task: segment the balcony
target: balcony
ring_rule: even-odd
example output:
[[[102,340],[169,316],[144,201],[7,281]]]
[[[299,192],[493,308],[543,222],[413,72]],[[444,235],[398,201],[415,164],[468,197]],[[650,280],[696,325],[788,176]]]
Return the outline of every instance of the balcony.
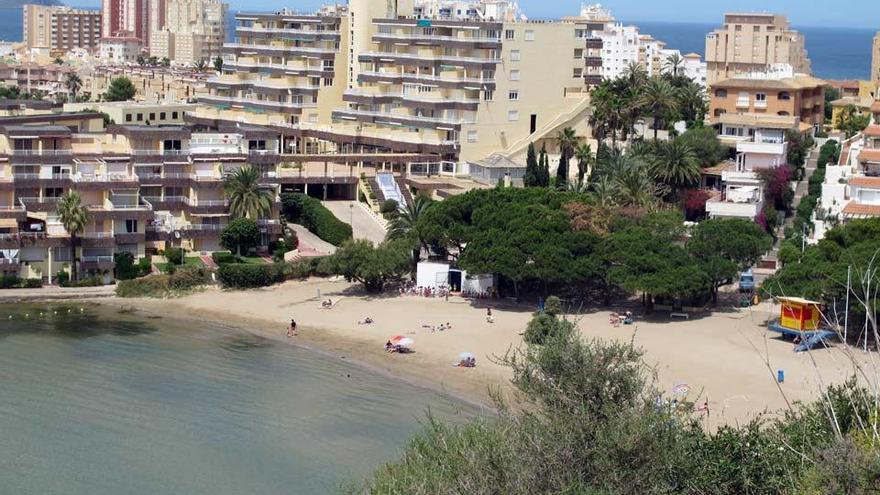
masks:
[[[115,245],[115,240],[113,232],[88,232],[81,234],[82,243],[83,247],[91,248],[92,247],[111,247]]]
[[[739,108],[749,108],[750,106],[750,100],[748,97],[744,98],[741,97],[736,99],[736,107]]]
[[[28,211],[39,212],[55,211],[59,198],[57,197],[45,197],[41,198],[37,197],[18,197],[19,201],[23,208],[24,208]]]
[[[258,100],[254,99],[228,96],[208,95],[198,96],[199,103],[204,103],[223,106],[226,105],[231,106],[252,107],[259,110],[270,110],[288,113],[301,113],[302,109],[309,108],[317,108],[317,103],[311,102],[284,102],[268,100]]]
[[[32,163],[57,164],[70,163],[72,156],[72,151],[68,149],[64,150],[12,150],[10,162],[18,164]]]
[[[145,242],[146,238],[146,233],[131,232],[133,233],[125,232],[116,232],[115,235],[115,239],[117,244],[136,244],[140,243]]]
[[[480,101],[479,98],[456,97],[440,95],[438,91],[431,97],[421,96],[417,94],[408,94],[404,92],[380,92],[352,89],[345,92],[343,97],[343,101],[366,104],[372,104],[391,103],[398,100],[411,103],[420,108],[447,109],[455,109],[476,111]]]
[[[416,74],[397,72],[365,71],[361,71],[358,76],[359,82],[378,80],[393,82],[419,82],[435,84],[445,87],[460,87],[463,85],[469,85],[476,89],[481,89],[485,86],[489,89],[494,89],[496,82],[494,78],[473,78],[463,77],[459,78],[443,77],[434,75]]]
[[[225,43],[223,46],[225,53],[235,53],[247,55],[252,54],[265,54],[273,56],[291,55],[312,56],[329,59],[334,58],[337,50],[335,48],[291,46],[263,45],[236,43]]]
[[[482,48],[498,48],[501,44],[501,39],[497,37],[471,37],[453,36],[412,33],[377,33],[373,35],[374,42],[401,42],[406,41],[418,45],[450,46]]]
[[[404,52],[400,53],[396,52],[365,52],[359,57],[359,61],[366,62],[407,62],[407,61],[420,63],[424,62],[455,65],[455,64],[474,65],[493,67],[503,61],[499,58],[481,57],[472,57],[438,54],[424,55]]]
[[[111,255],[106,255],[102,256],[83,256],[81,259],[81,269],[87,271],[97,271],[112,270],[115,266],[114,257]]]
[[[464,124],[469,124],[474,122],[469,119],[447,119],[440,117],[433,117],[403,114],[396,114],[380,112],[346,109],[348,110],[337,110],[333,111],[333,118],[345,120],[373,122],[379,124],[402,125],[417,127],[436,128],[443,125],[458,127]]]
[[[166,196],[162,197],[148,196],[144,196],[142,199],[151,205],[154,210],[167,210],[171,209],[176,210],[180,210],[186,208],[190,205],[190,201],[188,197],[184,196]]]
[[[757,109],[766,109],[768,105],[766,100],[756,100],[754,103],[754,108]]]
[[[287,75],[306,75],[325,76],[332,77],[335,72],[334,67],[326,68],[322,65],[308,66],[294,66],[283,64],[277,64],[253,62],[239,61],[234,59],[224,58],[224,69],[235,69],[249,71],[252,69],[264,70]]]
[[[17,233],[0,233],[0,248],[4,249],[8,249],[17,248],[20,246],[20,235]]]
[[[323,31],[299,29],[287,28],[277,28],[255,27],[250,26],[248,27],[236,27],[236,34],[264,34],[287,35],[302,37],[305,39],[339,39],[340,35],[339,31]]]
[[[228,200],[222,199],[218,200],[190,200],[190,211],[193,213],[200,213],[204,214],[213,213],[226,213],[229,204]]]

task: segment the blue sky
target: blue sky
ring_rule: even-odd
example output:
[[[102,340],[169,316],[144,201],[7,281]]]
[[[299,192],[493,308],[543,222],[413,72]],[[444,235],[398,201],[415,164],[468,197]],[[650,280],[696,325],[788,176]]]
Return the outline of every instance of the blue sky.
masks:
[[[852,27],[870,28],[880,30],[880,0],[840,0],[833,2],[826,0],[736,0],[725,2],[718,2],[711,0],[605,0],[602,4],[610,8],[618,19],[633,21],[694,22],[719,24],[724,11],[769,11],[787,14],[794,25],[805,26]],[[552,18],[579,12],[580,0],[520,0],[520,6],[530,18]],[[228,0],[231,10],[272,10],[287,6],[303,11],[314,10],[328,0]],[[73,4],[99,6],[99,0],[73,0]]]

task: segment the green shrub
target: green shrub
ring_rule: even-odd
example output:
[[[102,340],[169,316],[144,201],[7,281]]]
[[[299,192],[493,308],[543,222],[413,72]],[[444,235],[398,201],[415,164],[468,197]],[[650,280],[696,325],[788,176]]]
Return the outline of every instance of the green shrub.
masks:
[[[259,227],[255,221],[247,218],[239,218],[234,220],[220,232],[220,245],[234,253],[241,255],[246,255],[260,244],[260,232]]]
[[[562,314],[562,304],[560,299],[556,296],[549,296],[546,300],[544,306],[544,312],[552,316],[556,316]]]
[[[139,268],[135,264],[134,256],[129,252],[115,252],[114,256],[116,279],[121,280],[128,280],[136,278],[139,274]]]
[[[145,276],[151,273],[152,269],[152,261],[151,256],[145,256],[138,261],[138,265],[139,276]]]
[[[212,253],[212,259],[217,265],[221,265],[231,263],[237,263],[240,261],[238,257],[230,252],[221,251]]]
[[[18,287],[20,283],[20,279],[16,276],[12,275],[4,275],[0,277],[0,288],[14,288]]]
[[[120,281],[117,285],[116,296],[125,298],[140,297],[150,297],[157,298],[173,296],[190,292],[211,283],[210,271],[203,267],[184,267],[176,270],[173,274],[152,275],[131,280]]]
[[[56,275],[55,279],[59,286],[65,287],[69,284],[70,278],[70,274],[65,271],[59,271]]]
[[[393,199],[387,199],[382,203],[380,207],[380,211],[383,215],[388,214],[396,213],[399,208],[397,201]]]
[[[351,226],[339,220],[325,207],[318,200],[299,193],[286,193],[281,195],[283,213],[289,221],[300,224],[323,240],[337,247],[353,236]]]
[[[36,278],[30,278],[24,280],[21,285],[24,288],[41,288],[43,284],[42,279]]]
[[[284,264],[280,263],[274,264],[229,264],[221,265],[218,272],[219,281],[222,287],[232,289],[244,289],[270,286],[284,281]]]
[[[292,263],[285,264],[283,270],[285,279],[294,279],[303,280],[315,276],[322,276],[327,275],[319,270],[323,257],[315,257],[313,258],[308,258]]]
[[[170,247],[165,250],[164,255],[169,264],[174,265],[182,265],[184,261],[185,254],[185,250],[181,248],[175,247]]]

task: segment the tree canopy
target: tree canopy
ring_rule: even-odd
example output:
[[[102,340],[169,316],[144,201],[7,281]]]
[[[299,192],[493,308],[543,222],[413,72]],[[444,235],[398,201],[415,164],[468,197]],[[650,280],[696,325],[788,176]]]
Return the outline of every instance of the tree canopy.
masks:
[[[129,78],[122,76],[112,80],[104,96],[105,101],[128,101],[133,99],[137,91]]]

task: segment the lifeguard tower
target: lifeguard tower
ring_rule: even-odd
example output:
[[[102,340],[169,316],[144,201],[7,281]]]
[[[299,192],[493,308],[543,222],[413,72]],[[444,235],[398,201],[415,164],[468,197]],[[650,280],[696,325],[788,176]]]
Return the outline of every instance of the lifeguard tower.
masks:
[[[794,338],[798,344],[794,351],[799,352],[807,351],[828,340],[835,338],[837,334],[833,331],[821,328],[821,319],[820,302],[794,297],[778,297],[777,300],[781,305],[779,321],[768,324],[768,329],[788,337]]]

